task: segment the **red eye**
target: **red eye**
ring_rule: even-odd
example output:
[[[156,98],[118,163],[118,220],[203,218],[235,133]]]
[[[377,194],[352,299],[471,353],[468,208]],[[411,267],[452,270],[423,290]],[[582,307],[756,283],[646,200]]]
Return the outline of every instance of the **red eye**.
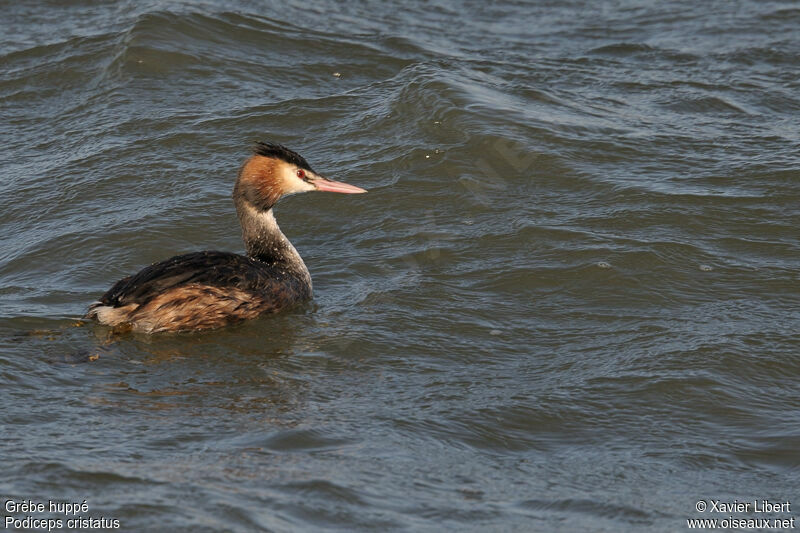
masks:
[[[297,177],[301,179],[304,179],[306,175],[304,170],[302,169],[298,169],[296,175],[297,173]]]

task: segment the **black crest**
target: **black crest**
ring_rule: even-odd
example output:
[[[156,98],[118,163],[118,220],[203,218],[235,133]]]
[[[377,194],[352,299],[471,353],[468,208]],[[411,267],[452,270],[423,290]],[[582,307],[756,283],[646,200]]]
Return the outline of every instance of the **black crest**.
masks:
[[[288,163],[295,165],[300,168],[314,172],[306,160],[301,156],[295,152],[279,144],[261,142],[257,141],[253,147],[253,152],[258,155],[279,159]]]

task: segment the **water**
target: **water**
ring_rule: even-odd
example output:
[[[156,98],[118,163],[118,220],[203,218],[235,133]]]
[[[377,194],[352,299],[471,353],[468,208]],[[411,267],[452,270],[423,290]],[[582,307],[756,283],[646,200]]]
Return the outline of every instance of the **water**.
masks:
[[[800,159],[797,5],[789,2],[717,2],[407,3],[402,6],[239,2],[27,3],[0,7],[0,141],[0,373],[3,385],[0,495],[6,500],[88,502],[83,517],[114,518],[126,531],[443,531],[674,531],[687,529],[686,518],[759,517],[752,513],[696,512],[697,500],[795,501],[800,453],[799,269]],[[279,223],[306,260],[314,280],[315,300],[299,310],[210,333],[124,337],[110,343],[101,327],[73,327],[90,303],[117,280],[152,262],[196,249],[243,250],[230,194],[237,169],[255,139],[278,141],[297,150],[320,172],[371,190],[362,196],[311,194],[284,199],[276,210]]]

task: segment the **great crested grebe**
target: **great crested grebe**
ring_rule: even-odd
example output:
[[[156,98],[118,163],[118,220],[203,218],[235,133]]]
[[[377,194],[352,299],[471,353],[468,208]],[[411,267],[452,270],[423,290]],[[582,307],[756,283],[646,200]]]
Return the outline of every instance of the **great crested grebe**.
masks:
[[[254,154],[246,160],[239,172],[233,192],[233,198],[240,222],[247,256],[227,252],[207,251],[184,254],[146,267],[138,273],[120,280],[96,302],[90,305],[86,316],[112,327],[119,326],[147,333],[208,329],[282,310],[312,297],[312,286],[310,274],[300,255],[278,227],[271,208],[283,195],[311,191],[326,191],[344,193],[364,193],[364,189],[344,183],[332,181],[316,173],[302,156],[280,145],[258,142],[254,147]]]

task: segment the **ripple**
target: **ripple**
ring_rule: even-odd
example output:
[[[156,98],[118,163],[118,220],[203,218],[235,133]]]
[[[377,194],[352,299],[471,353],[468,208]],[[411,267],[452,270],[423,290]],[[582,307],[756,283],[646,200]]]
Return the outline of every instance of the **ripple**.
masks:
[[[519,506],[526,509],[556,511],[567,513],[584,513],[594,516],[609,519],[619,519],[636,524],[652,524],[651,514],[633,506],[621,505],[616,505],[609,502],[598,502],[590,500],[568,499],[551,501],[539,499],[530,499],[519,502]]]
[[[748,114],[748,111],[732,102],[720,97],[707,96],[705,97],[685,98],[679,101],[671,102],[666,106],[671,109],[679,112],[698,113],[723,113]]]
[[[0,45],[4,180],[0,180],[0,373],[4,386],[5,486],[18,497],[53,499],[66,490],[88,499],[92,511],[119,518],[126,529],[279,531],[341,529],[673,530],[684,514],[686,486],[722,498],[734,487],[790,495],[797,427],[797,174],[795,9],[768,4],[648,5],[503,2],[449,6],[411,1],[400,9],[323,3],[258,6],[235,0],[222,9],[209,4],[135,2],[89,5],[78,11],[26,3],[9,4]],[[369,188],[368,195],[297,195],[276,207],[279,223],[304,257],[314,278],[315,300],[307,306],[226,329],[162,337],[118,336],[91,324],[75,327],[75,318],[113,282],[151,262],[198,249],[242,250],[240,231],[229,195],[237,171],[252,139],[276,140],[298,150],[322,173]]]

